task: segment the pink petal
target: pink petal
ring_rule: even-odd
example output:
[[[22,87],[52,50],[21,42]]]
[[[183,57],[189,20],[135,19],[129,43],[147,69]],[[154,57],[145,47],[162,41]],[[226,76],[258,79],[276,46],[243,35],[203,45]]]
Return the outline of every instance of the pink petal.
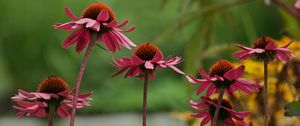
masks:
[[[127,20],[124,21],[124,22],[117,26],[116,27],[116,28],[120,28],[126,26],[127,25],[129,21]]]
[[[67,48],[76,42],[81,34],[84,30],[85,29],[80,29],[78,30],[77,30],[67,37],[64,41],[62,45],[63,48]]]
[[[70,116],[71,115],[69,111],[67,110],[62,106],[61,106],[57,108],[57,114],[62,118],[66,118]]]
[[[211,119],[209,115],[205,117],[204,118],[201,122],[201,126],[203,126],[208,123]]]
[[[168,66],[175,71],[180,74],[185,75],[185,73],[176,67],[174,66]]]
[[[300,0],[297,0],[295,4],[294,5],[295,8],[300,9]]]
[[[210,80],[210,77],[209,76],[201,66],[198,70],[198,71],[202,77],[203,78],[209,80]]]
[[[114,53],[116,50],[116,45],[115,47],[114,43],[109,36],[108,33],[103,33],[101,38],[101,42],[102,40],[106,46],[110,51]]]
[[[201,85],[197,91],[197,95],[202,93],[209,85],[209,83],[204,83],[206,84]]]
[[[206,94],[207,97],[211,95],[215,89],[215,85],[210,85],[210,86],[207,91]]]
[[[244,50],[252,51],[251,50],[253,49],[248,47],[247,47],[240,44],[237,44],[235,45]]]
[[[65,7],[64,10],[67,15],[68,16],[72,19],[75,20],[79,20],[79,18],[77,18],[69,8]]]
[[[136,45],[127,37],[122,33],[118,31],[117,30],[116,28],[112,28],[111,31],[112,32],[113,32],[121,38],[123,39],[123,41],[134,47],[136,47]]]
[[[102,9],[99,14],[97,18],[97,21],[107,21],[109,18],[109,14],[107,10],[106,9]]]
[[[131,67],[123,67],[123,68],[113,75],[111,76],[113,77],[117,76],[125,71],[129,68]]]
[[[232,69],[228,71],[223,75],[226,79],[230,80],[233,80],[235,75],[235,71],[236,70]]]
[[[137,27],[134,26],[130,27],[130,28],[126,30],[122,30],[118,29],[119,32],[130,32],[136,29],[136,28]]]
[[[104,26],[111,28],[111,27],[115,27],[117,25],[117,21],[115,20],[110,21],[112,22],[107,23],[103,23]]]
[[[157,52],[152,60],[153,62],[157,62],[163,59],[163,54],[160,52],[158,52],[158,54]]]
[[[274,42],[269,42],[265,48],[267,50],[275,50],[273,49],[277,48],[277,44]]]
[[[154,63],[153,65],[150,61],[146,61],[144,66],[145,66],[146,69],[150,69],[153,70],[154,68]]]
[[[245,67],[246,66],[243,65],[239,66],[236,70],[235,68],[235,73],[234,77],[235,79],[241,77],[242,74],[244,73]]]
[[[40,118],[45,117],[46,117],[47,113],[46,115],[46,110],[43,108],[39,109],[38,109],[36,113],[35,112],[36,117]]]
[[[53,25],[55,29],[59,29],[68,31],[73,30],[77,28],[78,28],[77,24],[72,21],[71,22],[63,23],[64,24],[58,23],[57,23]]]
[[[86,29],[81,33],[81,34],[79,38],[78,37],[78,41],[76,45],[76,52],[81,53],[79,52],[83,52],[81,51],[86,48],[86,46],[90,43],[91,39],[91,35],[89,31]]]
[[[279,48],[288,48],[289,45],[293,43],[293,40],[291,41],[285,45]],[[300,6],[300,0],[296,1],[299,3]]]

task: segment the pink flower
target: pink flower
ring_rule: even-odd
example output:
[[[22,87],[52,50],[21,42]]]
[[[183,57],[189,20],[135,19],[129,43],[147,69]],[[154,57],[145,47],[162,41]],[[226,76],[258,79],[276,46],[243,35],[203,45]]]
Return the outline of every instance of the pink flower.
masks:
[[[242,45],[238,44],[237,45],[238,47],[242,49],[243,50],[233,53],[233,56],[237,57],[240,60],[242,60],[250,58],[254,56],[258,59],[262,61],[263,60],[272,61],[274,58],[280,60],[284,61],[288,61],[292,55],[290,49],[289,51],[288,47],[292,42],[292,41],[285,45],[281,47],[278,47],[278,46],[273,40],[268,37],[261,37],[257,39],[253,46],[253,48],[246,47]]]
[[[71,114],[71,110],[73,106],[72,102],[73,96],[73,92],[68,90],[70,89],[69,88],[67,84],[64,80],[60,78],[55,76],[51,76],[41,82],[37,91],[38,92],[27,92],[19,89],[18,94],[12,97],[12,101],[16,103],[17,105],[12,107],[18,111],[17,116],[19,118],[24,116],[24,115],[28,116],[32,116],[40,118],[47,116],[47,113],[49,109],[50,104],[55,106],[56,114],[63,118],[69,117]],[[80,94],[78,98],[77,108],[82,108],[86,106],[90,106],[89,102],[87,101],[92,100],[89,96],[91,95],[91,93],[87,93],[85,94]]]
[[[238,112],[234,110],[233,111],[233,107],[231,103],[225,99],[223,99],[221,104],[220,109],[219,115],[217,120],[222,123],[222,126],[235,126],[236,123],[243,124],[243,126],[249,126],[250,124],[246,122],[245,122],[244,118],[250,115],[250,112]],[[209,122],[214,117],[214,113],[217,105],[217,99],[213,99],[213,100],[208,97],[202,97],[200,103],[198,103],[191,101],[190,102],[191,107],[198,111],[196,112],[198,113],[192,114],[192,117],[197,118],[203,118],[203,119],[200,124],[200,126],[203,126]]]
[[[258,83],[250,80],[245,79],[241,77],[244,72],[245,67],[243,65],[238,67],[239,68],[234,68],[233,64],[230,62],[226,60],[218,60],[210,69],[210,75],[209,75],[205,72],[203,68],[199,68],[199,73],[201,74],[202,78],[203,79],[197,79],[193,76],[192,75],[188,75],[186,76],[188,80],[192,83],[199,84],[201,84],[197,92],[197,94],[201,94],[205,89],[207,89],[206,94],[206,96],[210,96],[213,92],[217,93],[220,91],[221,87],[225,88],[225,92],[229,94],[233,94],[233,92],[239,89],[240,90],[248,94],[259,91],[261,87]]]
[[[136,49],[133,56],[129,58],[124,57],[120,59],[115,59],[114,62],[116,67],[120,67],[122,69],[121,70],[114,74],[113,77],[118,75],[122,73],[127,70],[128,70],[126,74],[125,73],[125,78],[129,76],[140,76],[142,79],[142,75],[144,75],[144,72],[149,71],[150,73],[149,78],[153,79],[154,77],[154,71],[155,69],[159,69],[169,67],[177,72],[177,73],[184,74],[182,71],[175,67],[175,65],[180,63],[181,62],[181,58],[177,56],[173,58],[169,55],[167,59],[163,60],[163,55],[159,48],[154,45],[155,44],[145,42]]]
[[[294,5],[295,8],[300,9],[300,0],[297,0]]]
[[[114,15],[114,13],[106,4],[102,3],[96,3],[92,4],[84,10],[83,15],[79,18],[75,16],[69,8],[65,8],[65,13],[73,20],[66,23],[58,23],[54,25],[55,28],[64,30],[69,31],[75,30],[69,37],[65,39],[62,45],[63,48],[69,48],[72,44],[76,43],[76,52],[80,52],[84,50],[90,41],[95,41],[91,40],[93,35],[94,37],[95,35],[96,41],[102,41],[111,52],[115,52],[116,50],[120,50],[120,44],[131,50],[131,46],[137,46],[133,42],[124,35],[123,32],[128,32],[133,31],[136,27],[132,27],[127,30],[123,30],[119,29],[127,25],[128,23],[128,19],[122,23],[118,25],[118,23]]]

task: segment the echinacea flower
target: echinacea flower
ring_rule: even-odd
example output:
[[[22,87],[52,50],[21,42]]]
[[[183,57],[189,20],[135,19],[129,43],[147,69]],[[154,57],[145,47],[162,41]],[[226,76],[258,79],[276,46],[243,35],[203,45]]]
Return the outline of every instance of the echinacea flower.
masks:
[[[292,42],[292,41],[281,47],[278,47],[274,40],[273,40],[268,37],[261,37],[257,39],[252,48],[246,47],[242,45],[238,44],[237,45],[238,47],[242,49],[243,50],[233,53],[233,56],[237,57],[240,60],[242,60],[250,58],[254,56],[259,60],[264,61],[262,60],[271,61],[274,59],[276,59],[284,61],[288,61],[292,55],[290,49],[289,51],[288,47]]]
[[[300,9],[300,0],[297,0],[294,5],[295,8]]]
[[[114,62],[116,67],[120,67],[122,69],[113,75],[113,77],[118,75],[122,73],[127,70],[128,70],[126,74],[125,73],[125,78],[129,76],[133,76],[131,77],[138,76],[143,77],[143,76],[146,71],[150,73],[149,78],[153,79],[154,77],[154,71],[155,69],[159,69],[169,67],[176,71],[177,73],[184,74],[181,70],[178,69],[175,65],[180,63],[181,62],[181,58],[177,56],[173,58],[169,55],[167,59],[163,60],[163,55],[161,51],[158,47],[151,43],[145,42],[135,49],[133,56],[129,58],[125,57],[124,57],[120,59],[115,59]]]
[[[192,83],[198,84],[202,84],[201,85],[198,90],[197,93],[198,94],[202,93],[205,89],[207,89],[206,94],[206,96],[210,96],[213,92],[218,93],[222,87],[223,88],[224,88],[227,93],[231,94],[238,89],[248,94],[259,91],[259,90],[261,86],[256,82],[249,80],[245,79],[241,77],[244,72],[245,68],[246,67],[242,65],[237,68],[234,67],[232,63],[226,60],[218,60],[210,69],[209,75],[205,72],[203,68],[199,68],[199,73],[201,74],[202,78],[203,79],[197,79],[193,76],[192,75],[188,75],[186,76],[188,80]]]
[[[245,122],[244,118],[250,115],[250,112],[238,112],[233,109],[233,107],[232,103],[225,99],[222,99],[219,115],[217,119],[217,122],[219,122],[223,125],[221,126],[235,126],[236,123],[243,124],[243,126],[249,126],[250,124],[246,122]],[[214,113],[217,105],[218,100],[216,99],[211,99],[208,97],[202,97],[200,102],[198,103],[195,102],[191,100],[190,103],[191,107],[198,111],[196,112],[198,113],[192,114],[192,117],[197,118],[203,118],[203,119],[200,124],[200,126],[203,126],[209,122],[214,117]]]
[[[79,52],[83,51],[86,47],[91,41],[101,41],[105,44],[109,51],[114,52],[121,49],[119,45],[122,45],[129,49],[133,46],[135,47],[135,44],[122,33],[125,32],[129,32],[135,29],[135,27],[132,27],[127,30],[122,30],[120,29],[128,24],[128,20],[124,21],[123,23],[119,24],[112,9],[104,3],[96,3],[92,4],[86,8],[80,18],[76,17],[69,8],[65,8],[65,13],[73,20],[66,23],[58,23],[53,26],[57,29],[60,29],[68,31],[75,31],[65,39],[62,45],[63,48],[69,48],[72,44],[76,43],[76,51]],[[91,40],[93,35],[97,39]]]
[[[46,116],[49,111],[49,106],[53,106],[56,114],[63,118],[69,117],[71,114],[71,110],[73,106],[72,101],[73,98],[72,91],[69,91],[69,88],[66,82],[62,79],[58,77],[54,76],[51,76],[41,82],[37,90],[37,92],[27,92],[20,89],[18,90],[18,94],[12,97],[12,101],[16,103],[17,105],[12,107],[14,108],[18,111],[17,116],[17,117],[30,116],[41,118]],[[75,106],[78,108],[82,108],[90,105],[88,101],[92,99],[90,97],[91,93],[87,93],[85,94],[80,94],[78,98],[77,97],[78,104]]]

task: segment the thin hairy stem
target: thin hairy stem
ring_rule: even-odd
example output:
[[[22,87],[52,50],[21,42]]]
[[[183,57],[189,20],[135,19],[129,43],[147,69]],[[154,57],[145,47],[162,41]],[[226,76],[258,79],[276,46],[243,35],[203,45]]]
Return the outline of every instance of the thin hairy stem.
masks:
[[[144,85],[143,100],[143,126],[146,126],[146,122],[147,118],[146,119],[147,111],[147,92],[148,88],[147,90],[148,86],[148,72],[146,71],[144,75]]]
[[[87,49],[83,60],[82,61],[80,68],[80,70],[77,77],[76,86],[74,95],[74,99],[72,100],[73,104],[72,113],[70,121],[70,126],[74,126],[76,112],[77,100],[80,88],[82,78],[85,71],[86,66],[89,58],[91,54],[93,48],[95,44],[96,37],[94,36],[93,36],[89,44]]]
[[[224,94],[224,89],[225,91],[224,87],[221,87],[220,92],[218,97],[218,101],[214,115],[211,125],[212,126],[217,126],[218,121],[217,123],[217,121],[220,109],[222,101]]]
[[[269,117],[268,104],[268,60],[264,60],[264,108],[265,112],[264,115],[265,113],[264,118],[264,126],[268,126],[269,121]]]
[[[48,126],[53,126],[54,122],[55,110],[55,104],[50,103],[49,106],[48,119]]]

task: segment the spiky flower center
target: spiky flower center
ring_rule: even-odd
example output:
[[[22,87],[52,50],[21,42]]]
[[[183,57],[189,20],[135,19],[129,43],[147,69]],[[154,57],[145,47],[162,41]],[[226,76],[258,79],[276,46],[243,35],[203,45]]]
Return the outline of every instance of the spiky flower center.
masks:
[[[213,76],[215,75],[222,76],[228,71],[234,68],[232,63],[227,60],[220,60],[216,62],[210,69],[210,75]]]
[[[231,113],[227,110],[223,108],[220,108],[219,114],[218,116],[218,120],[222,121],[223,120],[227,118],[230,118],[231,117]],[[222,101],[221,106],[222,106],[229,109],[233,109],[233,106],[231,102],[225,99],[222,99]],[[209,112],[211,116],[212,117],[213,117],[216,109],[216,106],[211,104],[209,106]],[[211,100],[216,104],[218,104],[218,100],[216,99]]]
[[[259,38],[255,41],[255,42],[253,46],[253,48],[258,48],[265,49],[265,47],[270,43],[274,41],[268,37],[261,37]]]
[[[104,9],[108,11],[109,15],[109,20],[108,22],[114,19],[115,19],[115,15],[111,8],[105,4],[100,2],[96,2],[98,3],[94,3],[89,6],[85,9],[84,9],[83,13],[83,17],[86,18],[90,18],[96,20],[100,12]]]
[[[158,47],[151,43],[147,42],[146,42],[142,44],[138,47],[136,49],[134,52],[134,56],[135,55],[141,59],[145,61],[150,60],[152,60],[156,54],[157,53],[161,53],[160,49]]]
[[[265,49],[268,44],[271,43],[276,43],[273,40],[268,37],[262,37],[258,38],[255,42],[253,46],[253,48],[256,48]],[[263,53],[259,53],[255,54],[257,59],[261,61],[265,60],[267,61],[273,58],[276,53],[275,51],[267,50]]]
[[[38,88],[37,92],[44,93],[53,93],[55,94],[63,92],[69,90],[69,88],[66,82],[62,79],[56,76],[51,76],[41,82]]]

